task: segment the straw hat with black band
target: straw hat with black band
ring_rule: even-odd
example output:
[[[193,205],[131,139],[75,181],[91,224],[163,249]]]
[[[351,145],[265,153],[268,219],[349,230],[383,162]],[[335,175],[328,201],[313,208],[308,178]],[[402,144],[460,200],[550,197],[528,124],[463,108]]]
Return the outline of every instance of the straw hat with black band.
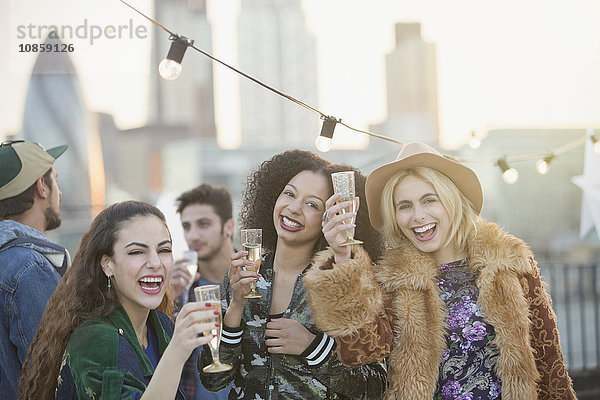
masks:
[[[65,152],[68,147],[67,145],[58,146],[47,150],[37,143],[25,141],[13,141],[0,143],[0,200],[8,199],[19,195],[25,191],[35,183],[37,179],[45,174],[53,165],[57,158]]]
[[[483,204],[483,194],[480,182],[474,171],[460,163],[453,160],[443,155],[432,147],[420,142],[413,142],[405,145],[399,153],[395,161],[377,168],[367,176],[365,191],[371,225],[380,232],[383,227],[383,218],[381,210],[381,198],[383,189],[390,178],[403,169],[416,166],[434,169],[446,175],[453,182],[466,198],[470,200],[476,213],[480,214]]]

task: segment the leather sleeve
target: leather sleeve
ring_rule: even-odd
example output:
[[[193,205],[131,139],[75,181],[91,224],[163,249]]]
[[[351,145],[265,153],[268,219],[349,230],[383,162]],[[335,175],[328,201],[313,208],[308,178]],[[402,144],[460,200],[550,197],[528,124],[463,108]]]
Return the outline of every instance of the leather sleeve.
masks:
[[[353,367],[375,361],[380,361],[390,354],[393,335],[392,328],[392,322],[388,314],[391,309],[391,300],[388,298],[384,298],[384,305],[385,309],[380,312],[375,319],[366,324],[354,334],[346,337],[338,337],[336,340],[338,345],[337,349],[338,357],[343,364],[349,367]]]
[[[552,308],[550,298],[543,286],[537,266],[534,260],[530,258],[533,269],[532,273],[521,275],[520,280],[526,298],[529,305],[531,325],[530,329],[531,343],[537,368],[541,378],[538,384],[538,399],[543,400],[564,399],[562,400],[577,399],[572,387],[572,382],[567,372],[564,362],[564,357],[561,349],[555,313]]]

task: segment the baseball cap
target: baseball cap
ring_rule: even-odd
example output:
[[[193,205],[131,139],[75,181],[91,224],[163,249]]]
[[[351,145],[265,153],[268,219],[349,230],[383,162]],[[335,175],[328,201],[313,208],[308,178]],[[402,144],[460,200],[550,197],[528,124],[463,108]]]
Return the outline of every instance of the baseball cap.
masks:
[[[37,179],[45,174],[53,165],[56,159],[65,152],[68,147],[67,145],[59,146],[46,150],[38,143],[26,141],[12,141],[0,143],[0,200],[4,200],[19,195],[29,188]]]

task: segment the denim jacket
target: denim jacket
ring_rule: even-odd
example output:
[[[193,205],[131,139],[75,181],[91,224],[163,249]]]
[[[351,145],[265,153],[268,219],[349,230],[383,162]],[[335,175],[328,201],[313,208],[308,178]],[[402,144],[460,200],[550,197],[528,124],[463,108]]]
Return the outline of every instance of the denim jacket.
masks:
[[[220,390],[233,380],[233,386],[229,393],[229,399],[267,400],[344,399],[381,399],[386,388],[387,373],[382,363],[371,363],[353,368],[344,367],[335,353],[335,341],[315,326],[312,312],[307,299],[307,292],[303,284],[302,277],[310,268],[310,264],[297,278],[289,306],[282,317],[297,320],[316,336],[315,340],[301,355],[275,354],[269,353],[265,344],[266,325],[269,319],[269,314],[274,276],[273,263],[273,254],[268,254],[263,257],[260,268],[261,277],[257,282],[257,289],[265,297],[248,300],[243,311],[242,322],[240,328],[223,327],[220,349],[220,361],[233,365],[233,369],[227,372],[217,373],[200,373],[200,378],[205,387],[210,390]],[[221,293],[224,314],[231,300],[232,293],[229,281],[226,274]],[[202,350],[200,364],[207,365],[212,361],[209,349],[205,345]]]
[[[38,230],[11,220],[0,221],[0,361],[0,391],[3,399],[16,399],[18,383],[23,362],[48,300],[58,284],[61,277],[56,268],[66,269],[69,259],[68,254],[64,248],[50,241]]]

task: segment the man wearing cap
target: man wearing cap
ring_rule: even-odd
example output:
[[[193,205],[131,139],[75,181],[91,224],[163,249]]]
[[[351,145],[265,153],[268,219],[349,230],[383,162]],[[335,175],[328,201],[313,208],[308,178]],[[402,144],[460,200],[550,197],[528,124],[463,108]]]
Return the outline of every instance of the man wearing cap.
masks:
[[[71,260],[65,248],[51,241],[45,236],[45,232],[57,228],[61,223],[59,207],[61,193],[57,181],[57,174],[53,167],[54,162],[68,147],[61,146],[46,150],[37,143],[22,141],[4,142],[0,146],[0,348],[0,393],[3,399],[16,399],[19,378],[28,347],[32,341],[47,302]]]

